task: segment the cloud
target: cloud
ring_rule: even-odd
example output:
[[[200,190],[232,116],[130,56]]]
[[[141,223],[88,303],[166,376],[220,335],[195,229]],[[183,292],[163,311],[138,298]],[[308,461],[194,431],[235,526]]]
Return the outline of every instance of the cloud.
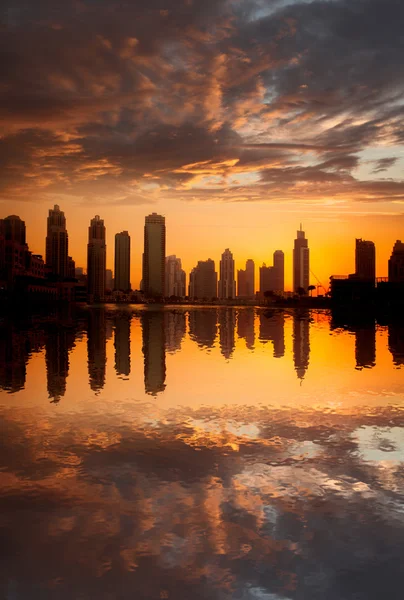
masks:
[[[369,182],[354,179],[356,167],[370,165],[368,151],[404,143],[404,60],[401,25],[404,18],[404,6],[394,0],[279,1],[265,4],[262,0],[215,0],[197,1],[101,2],[67,0],[62,6],[43,0],[32,5],[22,0],[5,0],[0,17],[0,178],[0,199],[35,201],[67,190],[70,195],[119,203],[123,199],[155,198],[160,190],[166,199],[192,194],[195,199],[205,199],[207,190],[212,200],[262,199],[265,184],[267,199],[292,200],[297,186],[303,199],[318,201],[321,194],[341,196],[348,189],[353,200],[390,198],[382,192],[386,183],[369,178]],[[395,165],[395,156],[374,163],[373,176]],[[205,173],[191,172],[187,165],[205,162]],[[243,182],[241,194],[232,195],[236,180]],[[401,189],[403,182],[397,179],[393,182]]]

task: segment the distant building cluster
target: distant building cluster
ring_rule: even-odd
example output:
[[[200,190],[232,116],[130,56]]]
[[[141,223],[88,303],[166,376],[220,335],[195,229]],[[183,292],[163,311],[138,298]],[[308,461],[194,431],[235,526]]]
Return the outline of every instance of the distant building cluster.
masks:
[[[285,294],[285,259],[283,250],[275,250],[271,266],[265,263],[259,267],[259,288],[255,288],[256,269],[253,259],[247,259],[245,268],[236,271],[234,255],[228,247],[222,254],[217,272],[215,262],[210,258],[199,261],[189,274],[188,286],[180,258],[175,255],[166,256],[166,228],[165,217],[154,213],[146,216],[144,228],[144,249],[142,261],[142,279],[139,291],[133,292],[130,278],[131,266],[131,240],[128,230],[115,234],[114,261],[114,273],[106,267],[107,252],[106,239],[106,229],[103,219],[97,215],[91,221],[88,229],[87,268],[76,267],[75,262],[69,254],[69,240],[64,212],[56,205],[49,212],[47,220],[46,251],[45,262],[41,256],[31,253],[27,245],[25,223],[16,214],[0,220],[0,281],[2,289],[18,294],[29,293],[41,294],[53,298],[97,303],[110,299],[118,301],[177,299],[187,299],[195,301],[261,300],[273,296],[282,298]],[[356,239],[355,273],[345,276],[332,276],[330,286],[331,295],[335,298],[365,297],[376,285],[376,252],[374,242]],[[293,255],[293,295],[306,296],[321,285],[310,285],[310,248],[301,225],[294,242]],[[389,262],[388,283],[400,284],[404,283],[404,243],[396,241]]]

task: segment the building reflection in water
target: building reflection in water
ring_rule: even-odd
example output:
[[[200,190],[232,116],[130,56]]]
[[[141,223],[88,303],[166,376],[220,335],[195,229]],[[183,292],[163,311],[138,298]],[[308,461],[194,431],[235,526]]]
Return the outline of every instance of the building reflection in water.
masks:
[[[237,334],[239,338],[245,339],[247,348],[250,349],[254,349],[255,337],[255,313],[254,309],[248,309],[238,310],[237,319]]]
[[[144,372],[145,392],[154,396],[165,390],[166,367],[165,344],[164,311],[146,311],[141,314],[142,338],[143,342],[142,349],[144,357]]]
[[[388,346],[393,358],[394,365],[399,366],[404,366],[404,324],[388,325]]]
[[[182,311],[164,311],[165,335],[165,343],[166,351],[170,353],[174,353],[180,350],[182,342],[186,332],[186,313]]]
[[[217,334],[217,309],[196,309],[189,312],[189,336],[201,347],[213,348]]]
[[[115,370],[118,376],[122,376],[129,377],[131,368],[130,347],[130,334],[132,314],[126,311],[124,312],[119,312],[115,315],[114,322],[114,337],[115,359]]]
[[[26,367],[30,353],[30,345],[28,337],[25,331],[21,331],[17,329],[10,323],[0,329],[0,387],[5,390],[14,393],[23,389],[25,385],[26,375]]]
[[[297,375],[300,380],[303,380],[308,369],[310,354],[310,313],[307,309],[302,311],[297,311],[293,313],[293,355],[294,365]]]
[[[366,326],[355,327],[355,352],[356,368],[360,370],[364,368],[373,368],[376,363],[376,323],[374,321]]]
[[[89,382],[92,390],[98,392],[104,388],[106,371],[106,317],[105,310],[97,308],[88,311],[87,334],[88,366]]]
[[[285,317],[283,311],[274,311],[272,312],[266,311],[259,314],[259,322],[260,326],[259,331],[259,340],[265,343],[269,341],[273,343],[273,353],[275,358],[280,358],[284,356],[285,352],[285,340],[284,331]]]
[[[66,381],[69,371],[69,353],[73,348],[75,344],[75,329],[64,327],[58,324],[53,324],[47,328],[45,335],[45,358],[47,377],[47,384],[48,396],[52,402],[58,403],[65,394],[66,390]]]
[[[219,336],[221,352],[223,356],[227,359],[231,358],[235,348],[235,335],[236,313],[235,309],[231,308],[220,308],[218,312],[219,322]]]

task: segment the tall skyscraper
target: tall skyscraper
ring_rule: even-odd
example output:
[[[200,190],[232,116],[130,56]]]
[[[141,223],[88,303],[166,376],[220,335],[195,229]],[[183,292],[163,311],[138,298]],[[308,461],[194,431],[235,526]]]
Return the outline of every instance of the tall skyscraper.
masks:
[[[2,252],[4,253],[1,259],[3,266],[5,278],[11,281],[14,277],[24,273],[26,268],[26,263],[28,251],[28,247],[26,243],[26,229],[25,222],[15,215],[11,215],[1,220],[2,239]]]
[[[294,364],[297,376],[300,380],[303,380],[307,371],[309,366],[310,350],[310,312],[305,310],[303,311],[294,313],[293,318],[293,356]]]
[[[275,292],[283,294],[284,290],[284,253],[280,250],[276,250],[273,255],[273,265],[275,272]]]
[[[309,261],[309,254],[308,241],[305,237],[305,233],[300,225],[300,229],[297,233],[297,237],[294,242],[293,259],[293,288],[294,292],[298,292],[299,288],[302,288],[307,293],[309,282],[309,274],[310,270]]]
[[[54,208],[49,210],[47,221],[46,254],[46,266],[48,271],[53,275],[63,278],[68,277],[68,234],[66,228],[66,221],[64,213],[57,204]]]
[[[106,273],[105,286],[106,290],[111,290],[114,288],[113,273],[111,269],[106,269]]]
[[[360,239],[356,239],[355,264],[355,276],[363,280],[375,281],[376,275],[376,265],[375,246],[373,242]]]
[[[106,317],[104,309],[93,309],[88,312],[87,352],[88,354],[88,371],[90,388],[95,392],[99,392],[104,387],[106,374],[106,362],[107,358],[106,351]]]
[[[164,315],[162,311],[146,311],[141,314],[142,337],[142,349],[144,357],[144,371],[145,393],[155,396],[159,393],[164,391],[165,387],[166,369],[165,338]]]
[[[189,297],[195,299],[212,299],[217,297],[217,274],[215,270],[215,262],[211,259],[204,261],[199,261],[196,267],[190,272],[189,289]]]
[[[122,375],[128,377],[130,373],[131,364],[130,359],[131,354],[130,343],[130,334],[132,313],[123,312],[116,314],[115,323],[115,334],[114,338],[115,356],[115,370],[118,375]]]
[[[143,274],[142,281],[143,291],[147,297],[163,297],[165,294],[165,262],[166,234],[165,217],[161,216],[156,213],[153,213],[145,217],[144,238],[143,269]]]
[[[404,244],[401,240],[397,240],[393,248],[391,256],[388,262],[388,274],[389,282],[398,283],[404,283]]]
[[[186,294],[186,275],[182,268],[181,259],[176,257],[175,255],[171,255],[166,258],[165,273],[165,295],[168,297],[175,296],[183,298]]]
[[[115,235],[115,276],[114,289],[125,292],[131,289],[130,278],[130,237],[127,230]]]
[[[224,299],[234,299],[236,295],[235,269],[235,265],[232,252],[227,248],[222,255],[220,263],[219,281],[218,294],[219,298]]]
[[[253,259],[248,259],[246,262],[246,266],[245,270],[237,270],[237,293],[238,297],[243,298],[250,298],[254,297],[255,291],[255,265]]]
[[[87,276],[88,294],[91,301],[99,301],[103,299],[105,294],[106,262],[106,241],[105,243],[106,232],[103,220],[97,215],[90,221],[89,232],[89,237],[87,257]]]

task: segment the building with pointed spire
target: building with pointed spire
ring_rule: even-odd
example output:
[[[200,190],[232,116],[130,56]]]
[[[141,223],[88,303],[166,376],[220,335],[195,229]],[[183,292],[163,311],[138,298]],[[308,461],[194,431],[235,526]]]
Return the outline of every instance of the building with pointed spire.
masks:
[[[56,276],[61,279],[66,279],[69,275],[68,246],[68,234],[66,228],[66,219],[63,211],[61,211],[59,205],[54,205],[54,208],[49,210],[47,221],[46,252],[46,257],[45,261],[47,270],[49,274]]]
[[[301,289],[307,294],[309,284],[310,262],[309,261],[310,256],[309,253],[308,241],[305,237],[305,233],[302,229],[302,225],[300,223],[300,229],[297,233],[297,237],[294,242],[293,257],[293,290],[296,294]]]
[[[235,268],[235,264],[232,252],[227,248],[223,253],[221,259],[219,269],[219,276],[218,297],[222,299],[234,299],[236,295]]]

